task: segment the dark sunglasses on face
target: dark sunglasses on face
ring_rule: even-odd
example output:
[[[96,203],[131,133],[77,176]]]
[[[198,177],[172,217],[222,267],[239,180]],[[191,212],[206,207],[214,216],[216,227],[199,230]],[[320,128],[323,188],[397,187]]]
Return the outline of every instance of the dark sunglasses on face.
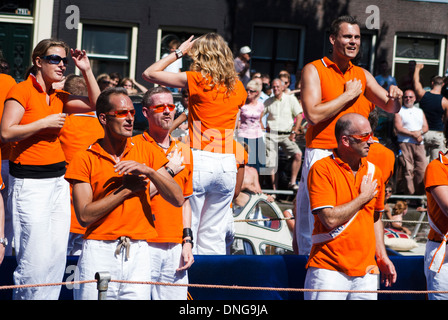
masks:
[[[132,117],[134,117],[136,112],[135,109],[128,110],[126,109],[122,109],[124,110],[119,110],[107,113],[105,114],[113,116],[117,118],[123,118],[127,117],[128,114],[131,114]]]
[[[164,111],[167,106],[170,112],[174,110],[175,109],[175,105],[173,104],[158,104],[160,105],[155,105],[150,107],[155,113],[159,113],[164,112]]]
[[[66,57],[63,58],[58,55],[54,54],[51,55],[44,56],[40,57],[48,62],[48,63],[57,65],[62,61],[65,67],[66,65],[67,67],[68,61],[67,57]]]

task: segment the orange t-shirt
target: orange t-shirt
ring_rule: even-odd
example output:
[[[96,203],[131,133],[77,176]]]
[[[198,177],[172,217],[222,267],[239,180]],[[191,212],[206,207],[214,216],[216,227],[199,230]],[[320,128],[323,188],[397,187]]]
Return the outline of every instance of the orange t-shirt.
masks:
[[[158,236],[154,226],[150,202],[149,187],[148,189],[126,199],[124,202],[102,218],[88,226],[84,236],[85,239],[108,240],[115,240],[122,236],[127,236],[135,240],[147,240]],[[91,184],[93,195],[92,201],[96,201],[105,197],[112,193],[122,185],[123,176],[118,174],[114,169],[115,161],[97,142],[87,150],[76,153],[68,166],[65,178],[71,183],[73,179]],[[145,164],[157,170],[168,162],[164,154],[150,144],[129,138],[124,152],[121,161],[132,160]]]
[[[370,272],[377,272],[375,257],[376,246],[374,228],[374,211],[382,212],[384,208],[384,185],[381,171],[376,165],[373,178],[378,180],[378,194],[360,210],[357,216],[339,236],[330,241],[317,244],[313,244],[307,266],[339,271],[351,276],[362,276]],[[349,166],[334,154],[317,161],[311,168],[308,177],[308,181],[311,211],[328,207],[335,207],[350,202],[359,195],[359,191],[363,176],[367,174],[368,170],[367,160],[362,157],[360,167],[355,177]],[[327,233],[332,230],[327,230],[316,215],[313,234]]]
[[[376,137],[374,137],[375,143],[371,144],[367,159],[369,161],[380,167],[383,174],[383,180],[386,185],[392,176],[394,171],[395,160],[395,156],[394,152],[385,146],[380,143]]]
[[[63,127],[60,132],[59,139],[66,158],[67,166],[76,152],[87,149],[91,144],[104,137],[104,130],[98,120],[94,112],[88,112],[90,113],[75,114],[71,114],[67,116]],[[82,227],[77,220],[73,205],[72,196],[71,198],[71,221],[70,232],[80,234],[84,234],[86,228]]]
[[[153,214],[155,227],[157,232],[157,237],[148,240],[151,242],[159,242],[182,243],[183,225],[183,212],[182,207],[175,207],[165,200],[160,194],[156,194],[151,200],[151,207]],[[190,147],[187,145],[174,139],[171,139],[171,144],[169,148],[166,152],[167,155],[176,149],[181,150],[181,152],[184,157],[184,162],[185,168],[177,174],[173,178],[179,185],[181,187],[184,197],[187,198],[193,194],[193,182],[192,178],[193,172],[192,153]],[[134,140],[140,139],[148,142],[163,153],[163,149],[158,146],[156,141],[145,131],[143,134],[135,136]]]
[[[448,217],[443,212],[430,192],[430,188],[437,186],[448,185],[448,159],[445,154],[439,153],[439,157],[431,161],[428,165],[425,172],[424,181],[427,197],[428,215],[439,230],[445,234],[448,230]],[[428,240],[439,242],[442,241],[442,236],[431,228],[428,234]]]
[[[50,104],[47,103],[47,94],[42,88],[33,75],[30,75],[26,80],[15,85],[8,93],[6,100],[13,99],[19,102],[23,107],[25,112],[20,122],[21,125],[29,124],[52,114],[62,113],[64,105],[70,93],[59,90],[54,90],[49,97]],[[58,163],[65,161],[65,157],[58,137],[60,129],[46,129],[38,132],[30,137],[14,143],[12,147],[9,159],[13,162],[23,165],[46,165]]]
[[[361,80],[363,93],[352,103],[347,105],[335,116],[331,118],[314,125],[309,125],[306,134],[306,145],[308,148],[331,149],[338,147],[334,133],[336,121],[342,116],[347,113],[358,113],[368,118],[369,113],[376,107],[365,98],[364,93],[366,86],[366,77],[363,69],[354,65],[350,62],[348,70],[344,73],[341,72],[336,64],[326,57],[323,58],[310,63],[316,67],[319,75],[321,86],[322,103],[330,101],[341,95],[345,90],[345,83],[349,80],[356,79]]]
[[[9,91],[16,83],[15,79],[9,75],[5,74],[0,74],[0,121],[3,114],[4,106],[4,102],[7,95]],[[10,143],[4,143],[0,142],[1,150],[1,157],[6,160],[9,159],[9,155],[11,146]]]
[[[189,111],[188,120],[190,140],[190,147],[217,153],[233,153],[233,137],[238,111],[245,103],[247,97],[247,93],[241,81],[237,80],[234,91],[227,96],[225,87],[218,89],[212,89],[200,72],[187,71],[189,95]]]

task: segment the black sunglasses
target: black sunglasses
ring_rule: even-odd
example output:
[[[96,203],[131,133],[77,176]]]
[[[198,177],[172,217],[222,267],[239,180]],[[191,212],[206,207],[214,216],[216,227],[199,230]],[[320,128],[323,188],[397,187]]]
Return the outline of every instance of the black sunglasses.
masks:
[[[43,56],[41,58],[47,61],[51,64],[59,65],[58,64],[62,61],[65,67],[68,63],[68,59],[65,57],[63,58],[58,55],[54,54],[51,55]]]

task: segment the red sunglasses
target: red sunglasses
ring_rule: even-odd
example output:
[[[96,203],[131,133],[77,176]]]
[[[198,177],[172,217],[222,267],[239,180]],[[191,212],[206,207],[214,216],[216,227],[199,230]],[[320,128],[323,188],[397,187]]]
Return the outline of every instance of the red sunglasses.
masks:
[[[150,107],[155,113],[159,113],[163,112],[167,106],[170,112],[174,110],[175,109],[175,105],[173,104],[168,104],[164,103],[166,104],[162,104],[151,106]]]
[[[370,133],[366,133],[361,135],[348,135],[348,136],[360,141],[360,142],[364,142],[368,141],[372,136],[373,138],[373,132],[368,132]]]
[[[131,110],[125,109],[121,110],[119,110],[107,113],[109,115],[119,118],[125,118],[129,114],[133,117],[134,117],[136,112],[135,109],[129,109]]]

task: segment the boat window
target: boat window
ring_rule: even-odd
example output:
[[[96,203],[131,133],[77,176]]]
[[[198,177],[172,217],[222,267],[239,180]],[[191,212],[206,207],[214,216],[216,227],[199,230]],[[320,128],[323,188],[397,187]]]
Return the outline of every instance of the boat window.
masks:
[[[248,239],[235,238],[231,246],[230,253],[232,255],[253,255],[255,254],[254,249],[250,241],[246,240]]]
[[[250,211],[246,219],[250,219],[253,221],[249,221],[249,225],[250,224],[274,230],[280,230],[281,226],[280,222],[279,217],[269,203],[261,199]]]
[[[294,254],[294,252],[285,248],[280,247],[275,245],[276,244],[263,243],[261,244],[260,245],[260,253],[263,255],[281,255]]]

